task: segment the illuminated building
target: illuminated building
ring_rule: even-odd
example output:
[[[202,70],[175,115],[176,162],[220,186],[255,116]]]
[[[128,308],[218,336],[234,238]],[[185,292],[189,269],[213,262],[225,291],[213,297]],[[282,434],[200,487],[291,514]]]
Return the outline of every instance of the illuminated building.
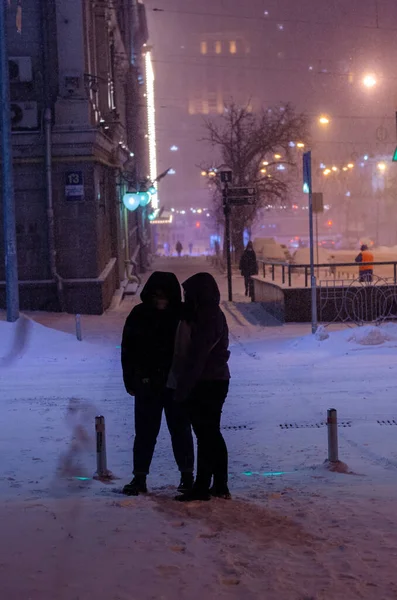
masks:
[[[124,193],[146,182],[156,171],[153,143],[149,161],[145,134],[153,141],[153,110],[147,120],[144,99],[146,74],[150,76],[147,87],[148,107],[154,107],[152,79],[147,53],[145,66],[143,48],[148,39],[145,8],[140,0],[125,2],[106,2],[37,0],[23,6],[22,36],[16,33],[14,17],[8,19],[8,50],[10,58],[11,94],[13,119],[12,132],[15,181],[16,219],[21,309],[63,310],[73,313],[101,313],[110,305],[114,292],[125,278],[126,249],[131,257],[139,246],[138,265],[144,269],[149,226],[146,216],[149,209],[142,205],[125,217],[121,209]],[[2,244],[0,250],[0,297],[4,289],[4,260]],[[50,196],[53,204],[55,236],[52,236],[48,208]],[[63,281],[63,292],[56,288],[58,277]],[[56,248],[53,253],[50,238]]]

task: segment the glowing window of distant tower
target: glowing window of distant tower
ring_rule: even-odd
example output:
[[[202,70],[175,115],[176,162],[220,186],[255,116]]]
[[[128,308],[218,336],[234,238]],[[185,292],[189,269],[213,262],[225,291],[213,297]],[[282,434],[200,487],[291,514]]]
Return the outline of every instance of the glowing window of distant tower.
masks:
[[[236,54],[237,52],[237,45],[236,41],[232,40],[229,45],[230,49],[230,53],[232,54]]]
[[[203,55],[207,54],[208,48],[207,43],[206,41],[202,41],[200,46],[201,54]]]
[[[222,42],[220,41],[216,41],[215,44],[215,53],[217,54],[221,54],[222,52]]]
[[[151,51],[147,50],[145,54],[146,86],[146,92],[148,133],[149,155],[149,177],[151,182],[155,182],[157,176],[157,163],[156,140],[155,113],[155,106],[154,73],[152,61]],[[152,196],[152,205],[155,210],[158,206],[159,202],[157,193]],[[157,190],[157,183],[154,184]]]

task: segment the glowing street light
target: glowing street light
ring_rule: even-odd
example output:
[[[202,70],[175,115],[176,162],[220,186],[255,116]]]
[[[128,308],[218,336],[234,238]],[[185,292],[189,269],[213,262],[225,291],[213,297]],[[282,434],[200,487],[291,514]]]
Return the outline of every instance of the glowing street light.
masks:
[[[353,169],[354,167],[354,163],[350,163],[347,165],[348,169]]]
[[[274,156],[274,157],[276,160],[280,160],[282,158],[280,154],[276,153]]]
[[[321,125],[327,125],[331,122],[330,121],[329,117],[325,115],[321,115],[318,120]]]
[[[269,165],[269,162],[267,161],[263,161],[263,164],[265,167]]]
[[[260,172],[263,174],[266,174],[267,173],[267,169],[266,168],[262,168]]]
[[[206,177],[208,175],[207,171],[203,170],[202,172],[201,170],[201,176]]]
[[[363,84],[366,88],[370,89],[374,88],[377,84],[377,79],[375,75],[373,74],[367,74],[363,77],[362,82]]]
[[[380,172],[385,172],[387,167],[386,168],[386,164],[383,162],[381,162],[377,164],[377,167]]]
[[[331,169],[327,168],[323,171],[324,176],[328,176],[331,172]]]
[[[298,142],[296,145],[297,147],[302,149],[303,147],[304,149],[305,145],[303,142]]]
[[[335,166],[333,166],[332,169],[332,171],[337,172],[338,170],[339,169]]]

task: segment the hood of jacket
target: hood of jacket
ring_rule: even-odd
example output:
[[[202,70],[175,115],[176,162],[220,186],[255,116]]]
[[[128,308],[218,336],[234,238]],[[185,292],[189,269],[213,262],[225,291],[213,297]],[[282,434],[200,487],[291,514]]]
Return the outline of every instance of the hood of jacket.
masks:
[[[185,302],[189,307],[200,310],[200,309],[218,307],[220,303],[220,292],[217,284],[213,276],[208,273],[199,273],[186,280],[182,285],[185,292]]]
[[[182,299],[181,288],[178,279],[173,273],[167,272],[155,271],[149,278],[142,291],[140,296],[141,300],[144,304],[150,304],[156,291],[161,291],[167,298],[170,304],[169,308],[177,308],[181,305]]]

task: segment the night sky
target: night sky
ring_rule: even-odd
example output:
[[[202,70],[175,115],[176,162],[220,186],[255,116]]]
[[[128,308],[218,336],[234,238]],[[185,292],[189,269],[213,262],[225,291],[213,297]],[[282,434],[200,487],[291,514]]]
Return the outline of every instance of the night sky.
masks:
[[[158,146],[159,171],[172,166],[177,173],[164,179],[160,195],[162,203],[168,206],[196,206],[208,203],[208,194],[197,165],[210,159],[210,150],[200,140],[204,134],[202,124],[204,116],[217,116],[223,103],[232,99],[242,103],[251,99],[254,109],[262,104],[269,105],[290,101],[299,109],[308,113],[312,121],[312,145],[318,161],[347,161],[367,153],[389,154],[394,148],[396,139],[395,112],[397,108],[397,3],[392,0],[236,0],[149,0],[146,4],[149,18],[150,41],[154,49],[156,77]],[[366,73],[375,73],[378,82],[374,89],[366,89],[362,81]],[[316,120],[321,113],[332,116],[332,127],[320,128]],[[177,153],[169,150],[174,145],[180,149]],[[153,8],[163,9],[154,13]]]

